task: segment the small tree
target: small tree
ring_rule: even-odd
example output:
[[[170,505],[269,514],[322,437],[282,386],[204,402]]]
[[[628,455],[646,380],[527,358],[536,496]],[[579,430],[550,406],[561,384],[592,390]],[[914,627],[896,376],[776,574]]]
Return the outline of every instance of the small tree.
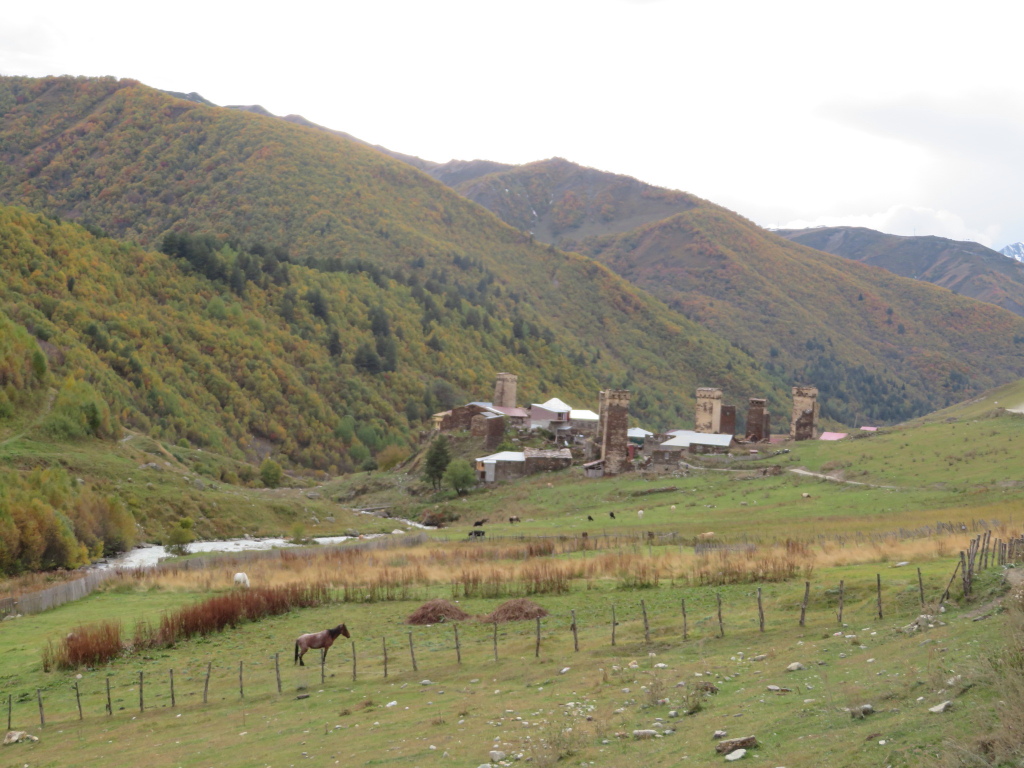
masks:
[[[442,479],[451,460],[447,436],[441,435],[433,441],[428,451],[424,463],[424,475],[431,483],[435,490],[440,490]]]
[[[281,466],[276,462],[268,458],[262,462],[260,469],[260,477],[265,487],[271,488],[275,488],[279,486],[283,476],[283,472]]]
[[[188,545],[197,537],[192,529],[194,524],[192,519],[188,517],[184,517],[179,521],[178,525],[173,528],[168,536],[167,543],[165,547],[166,551],[175,556],[181,556],[188,553]]]
[[[444,473],[444,480],[457,494],[462,495],[476,483],[476,474],[472,465],[466,459],[455,459],[450,462]]]

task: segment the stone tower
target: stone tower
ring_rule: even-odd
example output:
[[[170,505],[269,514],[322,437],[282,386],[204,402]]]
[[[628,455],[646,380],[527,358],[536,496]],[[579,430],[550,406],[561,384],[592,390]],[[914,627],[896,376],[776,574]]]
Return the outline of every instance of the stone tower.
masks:
[[[510,373],[498,373],[496,379],[494,395],[492,405],[499,407],[515,408],[517,405],[517,375]]]
[[[628,419],[630,395],[629,390],[602,390],[599,397],[599,438],[601,459],[604,459],[604,474],[615,475],[627,470],[629,466],[628,441]]]
[[[749,404],[746,421],[746,438],[752,442],[760,442],[770,438],[770,417],[765,398],[749,398]]]
[[[793,406],[791,417],[791,424],[790,437],[796,441],[814,439],[818,437],[818,426],[819,405],[817,401],[818,391],[815,386],[794,386],[792,390]]]
[[[722,390],[714,388],[702,387],[696,390],[696,400],[695,431],[699,433],[705,433],[718,434],[721,429]]]

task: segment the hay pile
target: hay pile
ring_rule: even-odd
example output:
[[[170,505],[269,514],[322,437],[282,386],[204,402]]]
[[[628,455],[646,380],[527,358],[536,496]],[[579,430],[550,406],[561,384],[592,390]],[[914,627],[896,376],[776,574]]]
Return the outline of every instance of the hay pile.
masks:
[[[547,616],[548,612],[538,605],[527,599],[520,598],[507,601],[500,606],[492,613],[480,619],[489,623],[499,623],[534,619]]]
[[[471,616],[446,599],[434,599],[425,603],[406,619],[405,623],[412,625],[428,625],[450,621],[459,621],[467,619]]]

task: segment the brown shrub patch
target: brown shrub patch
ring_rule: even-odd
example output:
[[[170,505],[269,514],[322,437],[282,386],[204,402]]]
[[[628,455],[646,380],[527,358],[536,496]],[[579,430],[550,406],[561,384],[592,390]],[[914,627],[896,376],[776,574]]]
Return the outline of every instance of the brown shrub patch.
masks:
[[[517,598],[505,602],[492,613],[480,619],[489,623],[499,623],[534,619],[548,615],[547,611],[535,603],[525,598]]]
[[[439,598],[430,600],[422,605],[407,618],[405,623],[412,625],[428,625],[450,621],[463,621],[471,616],[449,601]]]

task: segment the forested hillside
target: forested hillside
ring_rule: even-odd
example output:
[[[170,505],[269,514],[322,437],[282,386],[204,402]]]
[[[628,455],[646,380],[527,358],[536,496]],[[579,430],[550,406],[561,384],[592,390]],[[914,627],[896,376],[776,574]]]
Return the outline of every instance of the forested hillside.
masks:
[[[1024,326],[991,306],[953,296],[949,291],[901,280],[891,272],[857,264],[787,242],[724,208],[684,193],[655,188],[635,180],[555,159],[518,166],[454,185],[457,190],[494,211],[506,221],[543,239],[591,256],[666,302],[670,307],[712,329],[750,353],[782,380],[813,382],[822,390],[822,413],[848,425],[860,421],[891,422],[922,414],[1024,374]],[[988,286],[987,300],[1008,299],[1015,289],[993,273],[969,281]]]
[[[585,241],[583,250],[666,301],[669,305],[753,352],[774,372],[785,377],[815,383],[822,391],[823,412],[849,425],[864,420],[894,422],[965,399],[973,393],[1024,376],[1024,319],[996,306],[955,295],[947,290],[797,245],[771,234],[734,214],[711,207],[702,207],[628,233]]]
[[[149,247],[134,247],[17,210],[4,211],[4,237],[13,244],[5,258],[4,306],[11,317],[55,348],[57,375],[76,370],[97,388],[122,424],[173,440],[249,456],[268,450],[295,466],[346,469],[363,466],[389,442],[409,442],[427,414],[462,400],[490,397],[496,370],[517,371],[523,403],[557,395],[581,407],[595,408],[598,388],[630,387],[638,420],[655,428],[691,422],[695,386],[718,384],[734,397],[764,393],[783,406],[787,383],[764,373],[752,358],[623,281],[590,259],[539,244],[420,172],[356,142],[277,119],[178,99],[130,81],[2,78],[0,84],[0,197]]]

